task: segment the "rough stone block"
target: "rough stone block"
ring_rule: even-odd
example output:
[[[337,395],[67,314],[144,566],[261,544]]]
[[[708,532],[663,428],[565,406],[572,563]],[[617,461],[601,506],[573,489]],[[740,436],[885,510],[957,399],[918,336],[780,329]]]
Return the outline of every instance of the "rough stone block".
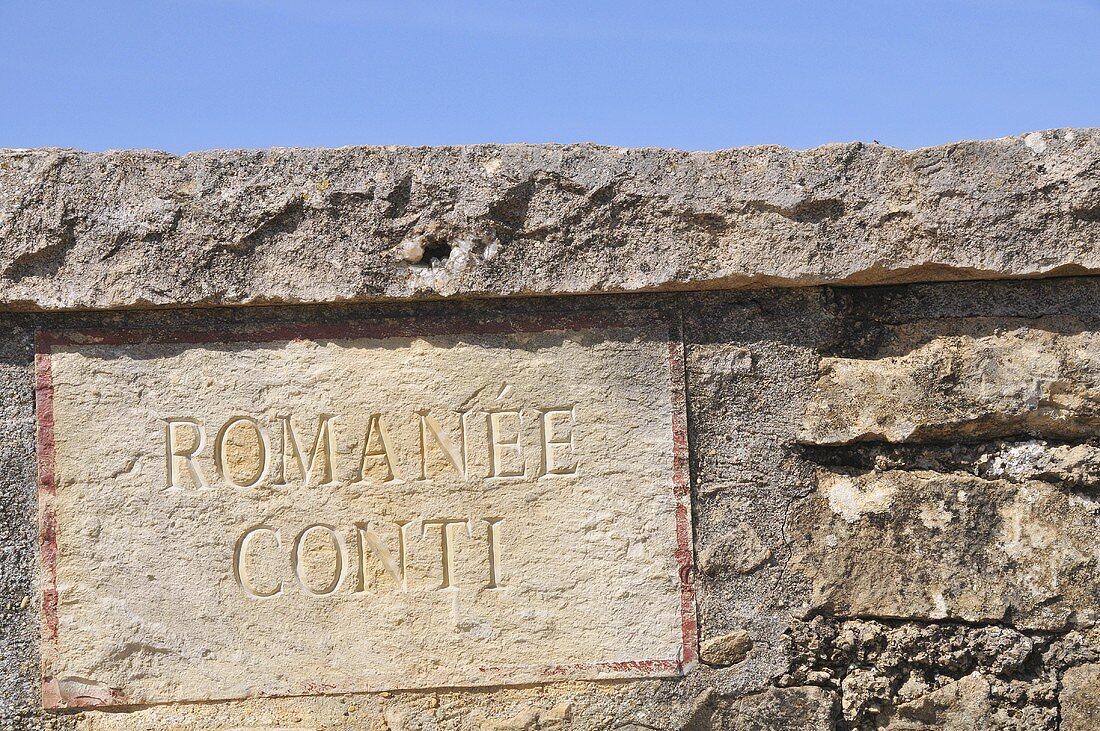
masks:
[[[1099,610],[1094,599],[1100,589],[1100,568],[1094,547],[1100,531],[1100,504],[1070,494],[1042,481],[1015,483],[963,475],[893,470],[852,475],[825,471],[819,474],[817,491],[796,505],[788,525],[793,544],[790,568],[813,582],[809,608],[844,617],[955,619],[973,622],[1002,622],[1020,628],[1055,630],[1095,624]]]
[[[931,323],[896,333],[900,342],[889,350],[906,349],[905,353],[874,358],[824,358],[800,438],[812,444],[838,444],[874,440],[893,442],[986,438],[1027,433],[1056,438],[1088,438],[1100,427],[1100,336],[1095,332],[1057,332],[1081,328],[1081,323],[1061,320],[1021,326],[1011,323],[968,322],[958,329],[978,332],[951,332],[930,337],[939,327]]]
[[[736,731],[831,731],[834,727],[836,698],[833,693],[819,687],[798,687],[794,688],[773,688],[744,698],[737,702],[723,720],[722,727]]]
[[[1100,728],[1100,665],[1092,664],[1068,669],[1063,676],[1062,688],[1059,698],[1062,716],[1060,728],[1064,731],[1089,731]]]
[[[882,731],[973,731],[991,728],[990,689],[989,683],[979,675],[972,674],[944,686],[916,700],[901,704],[890,712],[883,720]]]
[[[6,150],[0,152],[0,301],[8,306],[52,309],[393,299],[421,296],[487,296],[849,284],[1079,274],[1100,269],[1100,131],[1052,130],[1024,136],[907,151],[859,143],[829,145],[804,151],[768,146],[710,152],[618,149],[588,145],[490,145],[436,148],[370,147],[199,152],[180,157],[149,151]]]

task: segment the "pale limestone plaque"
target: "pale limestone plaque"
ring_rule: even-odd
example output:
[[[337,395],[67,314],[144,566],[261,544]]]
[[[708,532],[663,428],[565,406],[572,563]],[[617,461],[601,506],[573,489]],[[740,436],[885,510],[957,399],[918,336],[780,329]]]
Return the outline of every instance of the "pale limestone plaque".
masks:
[[[42,516],[44,704],[59,707],[679,674],[695,663],[696,647],[681,345],[674,326],[652,313],[478,322],[388,321],[248,332],[53,333],[41,336],[38,355],[39,453]]]

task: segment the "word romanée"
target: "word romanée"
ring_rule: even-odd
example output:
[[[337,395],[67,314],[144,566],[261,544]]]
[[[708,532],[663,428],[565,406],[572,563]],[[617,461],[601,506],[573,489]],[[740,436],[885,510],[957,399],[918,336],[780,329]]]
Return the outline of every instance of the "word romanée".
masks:
[[[364,482],[377,472],[382,483],[432,479],[432,464],[453,472],[462,480],[540,478],[576,475],[575,441],[576,405],[557,407],[455,412],[453,430],[444,430],[440,419],[428,409],[416,411],[398,424],[415,445],[395,444],[393,425],[398,417],[374,413],[368,415],[364,429],[355,433],[352,445],[336,444],[340,436],[335,427],[343,418],[332,414],[319,414],[312,440],[303,440],[287,414],[267,421],[248,415],[233,415],[213,429],[205,420],[188,416],[163,418],[166,487],[210,487],[212,474],[235,488],[251,488],[267,481],[279,487],[295,480],[322,485],[336,484],[340,474],[350,475],[350,483]],[[353,464],[339,463],[338,455],[352,454]],[[473,460],[471,450],[476,446],[485,452]],[[476,476],[470,466],[485,465]],[[212,450],[207,449],[212,437]]]

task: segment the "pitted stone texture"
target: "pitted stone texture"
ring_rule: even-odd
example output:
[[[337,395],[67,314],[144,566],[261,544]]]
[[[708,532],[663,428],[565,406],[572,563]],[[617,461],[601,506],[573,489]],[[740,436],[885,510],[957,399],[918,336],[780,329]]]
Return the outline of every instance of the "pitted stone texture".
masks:
[[[888,444],[877,442],[858,443],[841,447],[813,447],[803,444],[803,451],[821,464],[848,468],[885,470],[889,469],[920,470],[940,472],[964,472],[986,478],[1021,482],[1039,480],[1092,493],[1100,483],[1100,447],[1093,444],[1060,444],[1038,439],[1025,438],[975,442]]]
[[[717,727],[731,731],[832,731],[836,714],[836,694],[818,687],[793,687],[789,688],[769,688],[756,694],[749,695],[734,702],[727,711],[721,714]]]
[[[690,523],[683,446],[682,361],[667,324],[649,314],[627,322],[518,320],[465,333],[455,321],[371,321],[359,335],[344,329],[264,331],[248,336],[136,333],[119,342],[81,333],[45,338],[39,361],[44,583],[44,705],[70,707],[372,690],[679,675],[695,660],[694,607],[690,597]]]
[[[950,683],[915,700],[904,703],[891,710],[884,720],[881,731],[980,731],[991,727],[990,686],[987,680],[976,673]]]
[[[892,339],[877,358],[824,358],[800,438],[811,444],[844,444],[856,441],[912,442],[983,438],[1029,433],[1064,439],[1090,438],[1100,426],[1100,335],[1073,318],[1053,318],[1025,323],[971,319],[947,325],[927,322],[896,328]]]
[[[956,474],[892,471],[850,475],[822,470],[816,493],[795,505],[788,528],[793,542],[790,568],[812,581],[811,607],[836,617],[859,616],[1001,622],[1022,628],[1056,630],[1095,623],[1100,612],[1095,600],[1100,587],[1100,572],[1095,547],[1100,528],[1100,503],[1067,493],[1041,481],[1014,483]]]
[[[36,662],[39,631],[37,616],[39,607],[36,577],[38,562],[34,521],[27,518],[36,512],[33,436],[35,429],[30,362],[33,356],[33,337],[30,331],[3,322],[0,326],[0,729],[5,729],[8,718],[29,713],[37,706]]]
[[[802,151],[770,146],[696,153],[649,149],[627,150],[586,145],[402,148],[283,149],[192,153],[183,157],[136,151],[89,154],[63,150],[0,151],[0,306],[44,309],[367,300],[445,296],[489,296],[672,290],[771,285],[853,284],[1083,273],[1100,269],[1100,131],[1055,130],[1011,138],[904,151],[876,145],[838,144]]]
[[[1100,727],[1100,665],[1091,664],[1069,669],[1063,675],[1061,692],[1059,696],[1062,715],[1061,731],[1093,731]]]
[[[1026,731],[1057,728],[1057,681],[1064,663],[1083,649],[1077,640],[1065,639],[1066,647],[1051,651],[1051,636],[1043,633],[1032,636],[1006,627],[965,625],[957,622],[916,622],[849,620],[829,620],[819,616],[791,631],[795,659],[790,672],[780,682],[795,685],[811,681],[840,689],[843,728],[864,731],[881,731],[884,727],[914,729],[953,728],[947,724],[972,722],[969,728]]]

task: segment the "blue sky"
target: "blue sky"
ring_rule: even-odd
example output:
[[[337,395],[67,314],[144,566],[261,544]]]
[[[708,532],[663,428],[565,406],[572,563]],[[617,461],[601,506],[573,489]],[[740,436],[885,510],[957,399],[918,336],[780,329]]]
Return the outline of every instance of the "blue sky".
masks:
[[[1100,126],[1100,0],[938,0],[699,2],[551,1],[183,0],[0,0],[0,147],[63,146],[94,150],[128,147],[188,150],[235,147],[591,141],[617,145],[711,149],[761,143],[808,147],[832,141],[875,140],[903,148],[1059,126]]]

